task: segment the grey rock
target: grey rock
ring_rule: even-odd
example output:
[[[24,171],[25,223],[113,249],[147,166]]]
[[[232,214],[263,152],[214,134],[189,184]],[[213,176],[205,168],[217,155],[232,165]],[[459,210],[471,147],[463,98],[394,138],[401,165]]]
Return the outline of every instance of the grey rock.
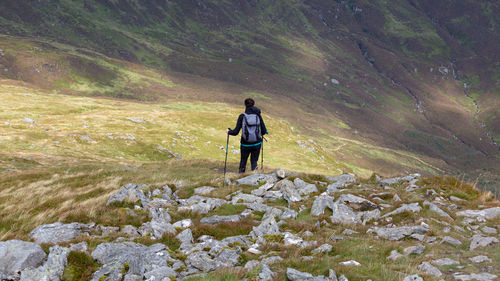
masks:
[[[449,258],[441,258],[443,259],[432,260],[431,263],[438,266],[454,265],[461,264],[457,261]]]
[[[482,255],[478,256],[469,258],[470,261],[474,263],[493,262],[492,261],[489,257]]]
[[[349,236],[355,234],[359,233],[358,232],[350,229],[346,229],[340,234]]]
[[[70,251],[69,248],[65,248],[58,246],[50,247],[50,251],[46,262],[41,266],[34,269],[27,269],[21,272],[21,276],[20,280],[23,281],[39,280],[40,281],[57,281],[61,280],[64,270],[67,264],[67,257]]]
[[[10,278],[14,279],[19,277],[18,274],[22,271],[29,268],[35,268],[41,265],[47,256],[41,247],[35,243],[18,240],[8,240],[10,241],[0,242],[0,275],[3,274],[5,279]]]
[[[329,270],[329,276],[328,274],[329,281],[338,281],[336,272],[334,270],[330,269]]]
[[[330,194],[337,192],[339,188],[344,188],[356,182],[356,181],[355,177],[349,174],[344,174],[334,177],[327,177],[327,180],[332,181],[333,183],[327,186],[327,193]]]
[[[284,259],[279,256],[269,256],[271,257],[267,257],[263,259],[262,258],[262,263],[267,265],[283,261],[283,260]]]
[[[395,261],[400,258],[404,257],[405,256],[401,254],[396,250],[392,250],[390,254],[387,258],[388,259]]]
[[[336,202],[339,203],[345,204],[357,211],[365,211],[374,209],[378,208],[378,206],[372,202],[368,200],[361,197],[350,194],[342,194],[337,200]]]
[[[462,216],[466,217],[475,218],[494,219],[498,217],[500,217],[500,207],[492,207],[494,208],[490,208],[481,210],[464,210],[466,211],[457,212],[457,216]]]
[[[467,200],[465,200],[460,198],[452,195],[452,196],[449,197],[450,200],[456,202],[463,202]]]
[[[138,231],[137,228],[131,225],[127,225],[122,228],[121,233],[122,233],[126,235],[131,238],[136,238],[141,236]]]
[[[142,280],[147,277],[155,276],[155,280],[162,280],[170,276],[176,276],[175,270],[170,270],[167,261],[175,261],[169,257],[168,247],[162,244],[155,244],[149,247],[139,244],[131,242],[124,242],[122,243],[107,243],[99,244],[92,253],[92,257],[102,264],[101,268],[93,274],[92,281],[99,281],[105,275],[108,277],[104,280]],[[123,273],[125,263],[129,265],[128,273]]]
[[[286,176],[286,171],[283,169],[278,169],[276,173],[277,177],[280,179],[284,179]]]
[[[96,228],[97,231],[100,231],[102,236],[109,236],[109,235],[114,233],[119,232],[120,228],[118,227],[114,227],[104,226],[98,225]]]
[[[296,188],[292,181],[285,179],[282,180],[276,183],[274,187],[276,188],[282,193],[283,197],[289,204],[294,202],[298,202],[302,200],[301,196],[299,192]]]
[[[149,210],[149,214],[152,218],[152,220],[154,220],[158,222],[166,223],[170,223],[171,221],[171,217],[167,210],[162,208],[150,208]]]
[[[274,217],[275,216],[272,216],[262,221],[258,226],[254,226],[252,231],[250,232],[250,236],[253,238],[262,237],[265,235],[269,235],[280,234],[279,226],[276,221]]]
[[[457,246],[462,245],[462,242],[459,240],[449,236],[445,236],[441,239],[441,243],[446,243],[450,244],[454,246]]]
[[[327,208],[333,209],[335,205],[334,201],[334,197],[326,195],[327,194],[323,194],[318,196],[317,197],[314,201],[311,210],[311,215],[315,216],[319,216],[323,214],[324,214],[324,210]]]
[[[313,250],[312,251],[313,254],[322,253],[327,253],[332,251],[333,247],[332,245],[328,244],[324,244],[319,247]]]
[[[194,194],[204,195],[208,195],[209,194],[216,189],[215,187],[207,186],[203,186],[194,189]]]
[[[273,183],[277,181],[278,179],[276,175],[276,174],[255,174],[236,180],[235,183],[237,185],[247,185],[258,186],[260,182],[268,182]]]
[[[362,265],[358,262],[354,260],[351,260],[347,261],[338,263],[345,266],[360,266]]]
[[[67,242],[76,238],[81,234],[88,233],[94,229],[95,224],[83,224],[77,223],[63,224],[59,222],[55,222],[57,223],[42,225],[37,227],[29,234],[30,238],[34,239],[36,243],[44,243],[55,244],[63,242]]]
[[[390,212],[382,216],[382,217],[386,217],[391,216],[405,212],[410,212],[417,213],[421,211],[422,209],[422,207],[420,207],[419,203],[412,203],[410,204],[402,204],[402,206],[393,211]]]
[[[177,210],[182,212],[189,211],[196,213],[200,213],[205,214],[227,203],[227,201],[222,199],[214,198],[203,197],[198,195],[195,195],[187,199],[179,199],[178,201],[181,206]]]
[[[474,235],[472,238],[470,245],[470,250],[473,250],[480,247],[484,247],[497,243],[499,243],[499,240],[497,238],[493,237],[486,237],[479,235]]]
[[[494,280],[498,278],[496,275],[488,273],[481,273],[479,274],[473,273],[469,275],[465,274],[458,273],[453,276],[455,280],[467,281],[471,280],[484,281],[490,281]]]
[[[251,194],[239,193],[234,196],[233,197],[231,201],[233,205],[234,204],[240,202],[240,201],[248,203],[261,203],[265,200],[264,199],[258,196],[253,195]]]
[[[159,222],[161,221],[152,220],[151,222],[147,222],[142,225],[141,226],[138,230],[138,231],[142,236],[146,236],[150,235],[155,238],[158,239],[162,238],[166,233],[175,234],[176,232],[175,228],[169,223]]]
[[[249,261],[245,264],[244,269],[247,269],[245,270],[249,271],[253,270],[256,266],[260,265],[260,262],[256,260],[251,260]]]
[[[349,281],[346,276],[345,278],[345,275],[341,275],[338,279],[338,281]]]
[[[267,183],[257,188],[259,189],[252,190],[251,194],[253,195],[262,197],[267,191],[274,187],[274,183]]]
[[[481,230],[483,233],[488,234],[497,234],[497,230],[494,228],[486,226],[484,226]]]
[[[369,229],[368,232],[374,232],[380,237],[390,240],[394,241],[396,240],[400,240],[413,234],[425,234],[430,230],[428,226],[424,225],[414,226],[392,227],[377,227]]]
[[[418,270],[419,270],[429,275],[439,277],[443,275],[441,271],[437,268],[432,265],[428,262],[423,262],[418,266]]]
[[[119,191],[111,195],[107,202],[106,207],[115,202],[127,202],[134,203],[140,201],[143,207],[147,205],[150,200],[146,197],[144,193],[140,188],[144,187],[146,185],[138,185],[129,183],[121,188]]]
[[[23,122],[32,124],[36,123],[35,120],[34,120],[30,118],[25,118],[24,117]]]
[[[418,246],[414,246],[408,247],[403,250],[403,254],[407,256],[410,255],[419,255],[423,253],[425,249],[425,246],[421,245],[416,245]]]
[[[313,278],[314,277],[312,274],[308,273],[301,272],[292,268],[287,268],[286,274],[287,278],[291,281],[298,281],[309,280]]]
[[[351,224],[356,224],[361,223],[361,220],[360,215],[355,212],[349,207],[347,205],[338,203],[334,203],[332,207],[332,213],[331,219],[332,223]]]
[[[88,246],[87,242],[79,242],[81,243],[73,244],[69,247],[70,253],[71,251],[80,252],[88,252]]]
[[[423,205],[426,206],[428,206],[431,211],[435,212],[441,216],[449,219],[452,220],[452,217],[446,213],[446,212],[441,209],[436,205],[430,202],[426,201],[424,201]]]
[[[299,191],[300,195],[309,195],[307,194],[318,192],[316,185],[304,182],[303,180],[299,178],[295,178],[293,183],[298,191]]]
[[[192,226],[193,225],[193,221],[192,220],[188,218],[189,219],[184,219],[176,222],[173,224],[171,225],[175,228],[187,228]]]
[[[401,202],[402,201],[398,194],[395,194],[393,198],[393,200],[397,202]]]
[[[237,222],[241,220],[241,216],[240,215],[236,215],[222,216],[214,215],[214,216],[202,218],[200,221],[200,223],[205,224],[216,224],[226,222]]]
[[[298,214],[295,210],[289,209],[288,208],[280,215],[280,219],[282,220],[289,219],[296,219],[298,215]]]
[[[261,270],[258,276],[259,277],[259,281],[272,281],[275,274],[266,264],[264,264],[261,266]]]
[[[418,275],[416,274],[408,276],[407,276],[402,280],[405,281],[424,281],[424,279]]]
[[[379,184],[382,186],[390,185],[407,181],[409,182],[414,181],[420,177],[420,175],[418,174],[412,174],[407,176],[401,177],[397,177],[385,179],[381,180]]]
[[[194,240],[191,229],[187,228],[189,229],[186,229],[177,235],[176,237],[181,243],[180,249],[185,249],[191,246],[194,241]]]

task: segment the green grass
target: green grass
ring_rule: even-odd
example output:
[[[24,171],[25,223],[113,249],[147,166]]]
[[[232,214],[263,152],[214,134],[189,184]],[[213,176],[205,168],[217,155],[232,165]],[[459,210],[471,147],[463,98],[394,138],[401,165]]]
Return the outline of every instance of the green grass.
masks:
[[[94,272],[99,269],[100,265],[91,257],[87,254],[82,252],[77,252],[73,251],[68,254],[68,262],[63,274],[62,279],[64,281],[85,281],[90,280]]]

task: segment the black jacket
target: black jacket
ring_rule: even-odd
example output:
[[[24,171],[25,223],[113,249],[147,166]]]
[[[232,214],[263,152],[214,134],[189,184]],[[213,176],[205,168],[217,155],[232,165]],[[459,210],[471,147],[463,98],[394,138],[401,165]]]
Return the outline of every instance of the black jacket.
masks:
[[[268,134],[267,130],[261,115],[261,110],[258,108],[253,106],[251,107],[247,107],[245,111],[246,114],[256,114],[258,115],[260,119],[261,129],[262,135]],[[229,134],[234,136],[238,135],[242,127],[243,117],[244,119],[244,114],[240,114],[238,118],[236,126],[232,131],[230,128]],[[241,144],[247,145],[256,144],[254,143],[249,143],[244,141],[242,136],[241,140]],[[262,139],[256,142],[257,143],[262,142]]]

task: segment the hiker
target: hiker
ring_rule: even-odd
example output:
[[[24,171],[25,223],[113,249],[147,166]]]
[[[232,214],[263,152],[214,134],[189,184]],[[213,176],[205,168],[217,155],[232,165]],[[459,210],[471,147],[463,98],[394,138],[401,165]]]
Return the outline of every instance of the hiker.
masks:
[[[268,134],[268,133],[261,115],[261,110],[255,106],[255,100],[248,98],[244,101],[246,109],[244,114],[239,115],[236,126],[232,131],[229,127],[226,134],[235,136],[239,134],[241,128],[242,129],[241,144],[240,150],[241,154],[241,159],[239,167],[239,173],[244,173],[246,169],[246,163],[250,154],[250,162],[252,171],[257,168],[260,151],[263,139],[263,135]]]

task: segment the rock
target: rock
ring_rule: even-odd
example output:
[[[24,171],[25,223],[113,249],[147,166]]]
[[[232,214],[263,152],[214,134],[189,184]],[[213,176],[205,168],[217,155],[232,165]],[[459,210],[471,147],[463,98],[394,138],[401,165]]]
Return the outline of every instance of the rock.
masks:
[[[439,266],[452,265],[456,265],[461,263],[457,261],[449,258],[441,258],[443,259],[439,259],[431,261],[432,264]]]
[[[95,224],[83,224],[77,223],[63,224],[59,222],[55,222],[57,223],[42,225],[37,227],[29,234],[30,238],[34,239],[36,243],[40,244],[44,243],[53,244],[57,244],[63,242],[67,242],[76,238],[81,234],[87,233],[93,230]]]
[[[284,259],[279,256],[273,256],[269,257],[262,259],[262,263],[265,264],[269,264],[267,265],[271,264],[283,261],[283,260]]]
[[[327,177],[327,180],[332,181],[333,183],[327,186],[327,193],[330,194],[337,192],[339,188],[343,188],[348,186],[351,184],[355,183],[356,181],[355,177],[349,174],[344,174],[334,177]]]
[[[494,228],[486,226],[484,226],[481,230],[483,233],[488,234],[497,234],[497,230]]]
[[[319,216],[325,213],[324,212],[324,211],[328,206],[332,211],[335,205],[334,201],[334,197],[326,195],[327,194],[323,194],[318,196],[317,197],[314,201],[311,210],[311,215],[315,216]]]
[[[259,187],[259,188],[252,191],[251,194],[262,197],[267,191],[274,187],[274,183],[267,183],[263,185]]]
[[[418,275],[416,274],[408,276],[407,276],[402,280],[405,281],[424,281],[424,279]]]
[[[418,266],[418,270],[419,270],[429,275],[439,277],[443,275],[441,271],[437,268],[432,265],[428,262],[423,262]]]
[[[150,235],[155,238],[158,239],[162,238],[166,233],[174,234],[177,232],[175,228],[169,223],[162,222],[157,220],[152,220],[152,221],[144,223],[138,230],[139,234],[143,236],[147,236]]]
[[[378,206],[372,202],[366,199],[350,194],[342,194],[337,200],[336,202],[339,203],[345,204],[357,211],[365,211],[374,209],[378,208]]]
[[[324,244],[319,247],[313,250],[312,251],[313,254],[323,253],[327,253],[332,251],[333,247],[332,245],[328,244]]]
[[[336,203],[332,206],[332,216],[330,217],[332,222],[333,223],[350,224],[354,224],[361,223],[361,219],[359,215],[352,210],[351,208],[344,204]]]
[[[466,200],[460,198],[452,195],[452,196],[449,197],[450,200],[456,202],[465,202]]]
[[[35,243],[18,240],[8,240],[10,241],[0,242],[0,276],[3,274],[6,280],[19,278],[18,273],[29,268],[36,268],[41,265],[47,256],[41,247]]]
[[[298,202],[302,200],[301,196],[299,192],[296,188],[292,181],[285,179],[282,180],[276,183],[274,187],[276,188],[282,193],[283,197],[289,204],[294,202]]]
[[[92,253],[92,257],[102,264],[101,268],[93,274],[92,281],[99,281],[104,279],[100,278],[106,278],[105,280],[145,280],[145,278],[150,278],[147,280],[162,280],[166,278],[177,276],[177,272],[168,265],[168,261],[172,262],[176,261],[169,256],[168,247],[162,244],[155,244],[149,247],[139,244],[131,242],[125,242],[121,243],[100,243]],[[125,271],[125,264],[128,264],[128,271]]]
[[[473,273],[469,275],[458,273],[453,276],[455,280],[470,281],[468,280],[486,281],[490,281],[494,280],[498,278],[498,276],[488,273],[483,273],[477,274]]]
[[[478,256],[469,258],[470,261],[474,263],[493,262],[492,261],[489,257],[482,255]]]
[[[246,271],[250,271],[252,270],[257,266],[261,263],[260,262],[256,260],[251,260],[249,261],[245,264],[244,269],[248,270]]]
[[[341,234],[349,236],[355,234],[359,233],[358,232],[350,229],[345,229]]]
[[[114,233],[119,232],[120,228],[118,227],[111,227],[99,225],[96,228],[96,230],[101,232],[101,236],[109,236],[109,235]]]
[[[428,206],[431,211],[435,212],[441,216],[447,218],[451,220],[453,220],[451,216],[449,215],[444,211],[434,204],[430,202],[426,201],[424,201],[423,205],[426,206]]]
[[[405,257],[396,250],[392,250],[390,254],[387,258],[388,259],[395,261],[400,258]]]
[[[407,256],[410,255],[419,255],[423,253],[425,249],[425,246],[421,245],[416,245],[418,246],[414,246],[408,247],[403,250],[403,254]]]
[[[485,247],[499,242],[499,240],[497,238],[493,237],[484,237],[480,235],[474,235],[470,244],[470,250],[473,250],[480,247]]]
[[[424,225],[414,226],[392,227],[377,227],[369,229],[368,232],[374,232],[380,237],[390,240],[394,241],[396,240],[400,240],[413,234],[425,234],[430,230],[428,226]]]
[[[125,202],[134,203],[140,201],[143,207],[147,206],[147,205],[150,200],[146,197],[144,192],[139,189],[147,185],[126,184],[128,185],[123,186],[119,191],[111,195],[107,202],[106,207],[115,202]]]
[[[383,218],[386,217],[391,216],[405,212],[410,212],[417,213],[421,211],[422,209],[419,204],[420,203],[413,203],[409,204],[402,204],[402,206],[393,211],[386,214],[382,216]]]
[[[88,246],[87,242],[79,242],[81,243],[73,244],[69,247],[70,253],[71,251],[80,252],[88,252]]]
[[[401,202],[402,201],[398,194],[395,194],[393,198],[393,200],[397,202]],[[415,276],[419,276],[417,275],[412,275]]]
[[[21,276],[20,280],[23,281],[41,280],[42,281],[57,281],[61,280],[64,270],[67,264],[67,257],[70,251],[69,248],[64,248],[56,245],[56,246],[50,248],[50,250],[47,261],[41,266],[34,269],[27,269],[21,272]]]
[[[191,229],[187,228],[176,236],[176,237],[181,243],[181,249],[184,248],[189,247],[194,241],[194,240]]]
[[[262,237],[265,235],[269,235],[280,234],[279,226],[276,221],[274,217],[275,216],[272,216],[262,221],[260,225],[256,226],[254,226],[252,231],[250,232],[250,236],[253,238]]]
[[[402,177],[397,177],[385,179],[381,180],[379,184],[381,185],[379,186],[385,186],[394,184],[406,181],[410,182],[420,177],[420,175],[418,174],[414,174],[410,175]]]
[[[467,210],[459,212],[456,213],[457,216],[461,216],[473,218],[496,219],[494,218],[500,217],[500,207],[494,207],[492,208],[480,210]]]
[[[167,210],[162,208],[150,208],[149,211],[149,215],[153,218],[151,219],[162,223],[170,223],[171,221],[171,217]]]
[[[187,199],[179,199],[177,200],[182,207],[178,207],[178,211],[182,212],[191,211],[191,212],[204,214],[208,213],[216,208],[221,206],[227,203],[227,201],[222,199],[214,198],[204,197],[197,195],[195,195]]]
[[[214,215],[214,216],[202,218],[200,221],[200,223],[205,224],[216,224],[226,222],[237,222],[241,220],[241,216],[239,215],[222,216]]]
[[[298,281],[307,280],[313,278],[313,275],[309,273],[307,273],[301,272],[292,268],[287,268],[286,274],[287,278],[291,281]]]
[[[30,118],[25,118],[24,117],[23,122],[32,124],[36,123],[35,120],[34,120]]]
[[[207,186],[203,186],[194,189],[194,194],[203,195],[207,195],[209,194],[216,189],[215,187]]]
[[[275,276],[275,273],[271,271],[271,269],[265,264],[264,263],[261,267],[261,270],[258,276],[259,277],[259,281],[272,281],[274,276]]]
[[[276,173],[276,174],[279,180],[280,179],[284,179],[286,176],[286,171],[283,169],[278,169]]]
[[[332,84],[337,85],[338,85],[341,83],[336,79],[333,78],[330,80]]]
[[[446,243],[450,244],[454,246],[457,246],[462,245],[462,242],[459,240],[449,236],[445,236],[441,239],[441,243]]]
[[[142,119],[138,118],[131,117],[127,117],[124,119],[131,121],[135,123],[146,123],[146,121]]]
[[[351,260],[347,261],[338,263],[345,266],[360,266],[362,265],[358,262],[354,260]]]
[[[253,195],[251,194],[239,193],[232,197],[231,203],[234,204],[239,203],[240,201],[248,203],[261,203],[265,200],[264,199],[258,196]]]
[[[122,228],[121,233],[122,233],[126,235],[131,238],[136,238],[141,236],[138,231],[137,228],[131,225],[127,225]]]
[[[318,192],[316,185],[304,182],[303,180],[299,178],[295,178],[293,182],[300,195],[309,195],[307,194]]]
[[[236,180],[235,183],[237,185],[247,185],[258,186],[260,182],[266,182],[275,183],[278,179],[276,175],[274,174],[267,174],[269,175],[263,174],[255,174]]]

